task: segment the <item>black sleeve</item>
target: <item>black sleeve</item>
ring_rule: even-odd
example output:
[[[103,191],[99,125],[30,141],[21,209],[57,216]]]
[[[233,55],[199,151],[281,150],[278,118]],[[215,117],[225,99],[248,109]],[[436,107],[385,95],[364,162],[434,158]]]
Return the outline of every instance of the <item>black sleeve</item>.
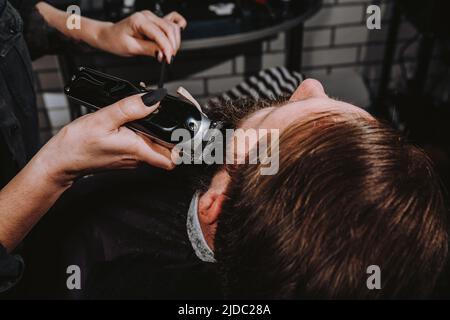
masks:
[[[36,7],[37,0],[10,0],[10,2],[20,14],[24,23],[24,29],[23,34],[29,50],[32,61],[46,54],[60,54],[67,46],[75,44],[75,41],[71,40],[54,28],[50,27],[38,11]]]
[[[12,255],[8,254],[5,248],[0,244],[0,293],[5,292],[15,286],[20,280],[22,276],[24,268],[24,264],[23,260],[20,256],[16,255]]]

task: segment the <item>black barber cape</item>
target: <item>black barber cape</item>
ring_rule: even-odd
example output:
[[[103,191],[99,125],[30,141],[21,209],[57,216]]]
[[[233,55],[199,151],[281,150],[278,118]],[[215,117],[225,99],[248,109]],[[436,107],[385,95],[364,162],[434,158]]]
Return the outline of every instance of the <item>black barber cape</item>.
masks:
[[[130,299],[221,298],[214,264],[206,263],[199,260],[193,250],[186,231],[186,222],[189,205],[195,190],[192,186],[192,178],[197,175],[190,170],[195,166],[180,167],[170,172],[144,166],[135,170],[107,172],[79,180],[73,187],[69,189],[35,229],[31,235],[30,243],[37,244],[26,258],[28,270],[25,274],[24,281],[30,289],[31,298]],[[67,269],[71,265],[77,265],[81,271],[81,290],[68,290],[66,285]]]

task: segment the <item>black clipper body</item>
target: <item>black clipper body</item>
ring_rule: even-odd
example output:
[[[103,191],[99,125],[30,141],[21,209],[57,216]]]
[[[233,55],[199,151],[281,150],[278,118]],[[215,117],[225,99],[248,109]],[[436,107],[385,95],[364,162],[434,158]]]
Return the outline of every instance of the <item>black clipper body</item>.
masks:
[[[216,125],[211,123],[208,117],[192,103],[185,98],[183,99],[167,94],[160,102],[159,108],[147,117],[127,124],[129,128],[143,134],[151,139],[164,146],[171,148],[176,145],[180,141],[172,141],[172,133],[178,129],[185,129],[191,134],[191,139],[204,138],[208,130]],[[81,67],[72,78],[70,82],[65,88],[65,94],[70,98],[78,102],[93,111],[97,110],[110,105],[129,96],[141,93],[150,93],[154,90],[148,90],[136,86],[125,80],[102,73],[98,71],[87,68]]]

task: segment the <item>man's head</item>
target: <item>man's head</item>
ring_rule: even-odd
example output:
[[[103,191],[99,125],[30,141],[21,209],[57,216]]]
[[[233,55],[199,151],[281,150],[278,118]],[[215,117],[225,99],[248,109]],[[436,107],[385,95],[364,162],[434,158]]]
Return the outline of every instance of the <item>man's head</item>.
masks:
[[[245,164],[227,167],[215,175],[208,190],[200,197],[199,214],[202,229],[209,244],[213,247],[223,277],[225,293],[230,297],[263,298],[308,298],[315,297],[332,298],[419,297],[430,292],[446,260],[448,239],[444,205],[439,184],[429,160],[423,152],[408,143],[395,132],[357,107],[328,98],[318,81],[306,80],[298,89],[287,103],[262,109],[247,116],[238,124],[242,128],[280,128],[279,169],[278,174],[266,176],[260,174],[260,165]],[[380,266],[382,290],[369,290],[366,284],[367,268],[372,265]]]

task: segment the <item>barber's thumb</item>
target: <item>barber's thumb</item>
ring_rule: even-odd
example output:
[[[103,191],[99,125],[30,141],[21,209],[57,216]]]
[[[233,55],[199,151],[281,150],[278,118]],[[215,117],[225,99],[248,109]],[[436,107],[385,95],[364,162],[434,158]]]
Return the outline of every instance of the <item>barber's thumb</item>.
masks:
[[[143,102],[142,98],[143,94],[139,94],[132,96],[128,97],[100,111],[108,113],[109,121],[113,127],[117,128],[129,122],[141,119],[149,115],[159,107],[159,102],[151,106],[146,106]]]

